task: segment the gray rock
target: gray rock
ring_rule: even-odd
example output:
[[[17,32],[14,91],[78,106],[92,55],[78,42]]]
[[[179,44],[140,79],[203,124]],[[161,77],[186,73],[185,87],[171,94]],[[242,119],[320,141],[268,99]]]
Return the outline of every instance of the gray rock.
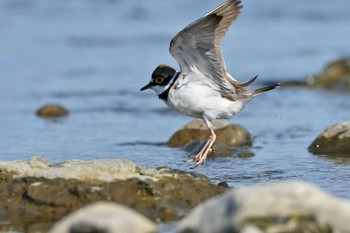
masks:
[[[303,182],[289,181],[280,183],[260,186],[254,186],[235,189],[229,191],[219,197],[213,198],[199,205],[184,219],[180,222],[177,233],[190,233],[199,232],[204,233],[227,232],[237,232],[244,233],[248,232],[287,233],[307,232],[314,233],[327,233],[331,232],[342,233],[350,233],[350,202],[338,199],[330,195],[325,193],[315,186]]]
[[[248,146],[252,144],[252,136],[246,129],[241,126],[232,124],[219,120],[213,120],[213,127],[217,136],[217,140],[225,144],[230,147],[244,146]],[[200,140],[207,140],[209,135],[209,131],[206,125],[202,120],[196,119],[185,125],[172,136],[167,143],[168,146],[173,147],[182,147],[189,143],[193,141]]]
[[[347,121],[333,125],[320,134],[311,144],[308,149],[311,152],[315,154],[321,154],[335,156],[346,156],[350,157],[350,121]]]
[[[70,214],[55,224],[49,232],[50,233],[126,233],[124,232],[133,233],[153,233],[157,232],[157,228],[155,224],[137,212],[122,205],[110,202],[95,202],[97,203],[90,204]]]
[[[93,180],[103,181],[124,180],[132,178],[147,179],[157,179],[157,177],[140,176],[139,170],[134,162],[126,159],[114,159],[84,160],[71,160],[61,163],[53,165],[51,164],[42,157],[38,156],[34,156],[28,161],[0,161],[0,170],[7,172],[11,172],[15,174],[14,177],[43,177],[49,179],[61,178],[64,179],[76,179],[82,181],[95,181]]]

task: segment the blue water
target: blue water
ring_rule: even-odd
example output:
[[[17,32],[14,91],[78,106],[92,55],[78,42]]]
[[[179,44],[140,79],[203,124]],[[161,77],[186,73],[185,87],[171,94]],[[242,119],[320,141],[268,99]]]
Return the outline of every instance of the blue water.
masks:
[[[128,158],[140,165],[155,167],[167,166],[188,171],[190,166],[182,161],[188,156],[186,151],[163,146],[173,133],[191,119],[171,111],[150,92],[139,92],[140,87],[147,83],[154,68],[161,63],[177,64],[168,52],[169,41],[181,29],[222,2],[197,0],[188,1],[162,0],[135,1],[129,0],[60,0],[1,0],[0,8],[0,160],[28,159],[35,155],[41,155],[53,163],[71,159]],[[251,149],[256,156],[246,159],[239,158],[235,156],[211,160],[194,171],[207,175],[214,182],[225,181],[235,187],[294,179],[312,182],[339,197],[350,198],[350,159],[311,155],[306,148],[327,126],[350,119],[350,94],[299,88],[281,88],[260,96],[250,102],[246,109],[229,121],[243,126],[254,135],[254,143]],[[256,87],[267,81],[303,80],[309,75],[316,75],[329,62],[337,58],[350,55],[350,6],[348,0],[333,0],[285,1],[277,0],[261,1],[243,0],[244,8],[242,14],[224,39],[223,48],[227,66],[232,75],[242,82],[260,73]],[[58,103],[70,109],[70,116],[53,122],[36,117],[35,111],[43,105],[51,102]]]

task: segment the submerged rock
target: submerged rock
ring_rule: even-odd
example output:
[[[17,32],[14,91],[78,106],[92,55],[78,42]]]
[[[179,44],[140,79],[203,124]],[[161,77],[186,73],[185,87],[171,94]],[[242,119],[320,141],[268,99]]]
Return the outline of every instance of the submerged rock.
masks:
[[[233,156],[241,158],[246,158],[255,156],[254,155],[254,153],[247,148],[245,147],[240,148],[236,148],[230,147],[220,141],[215,141],[213,145],[208,154],[208,158],[215,158]],[[191,156],[197,154],[202,148],[206,142],[205,140],[200,140],[202,141],[193,141],[185,145],[184,149],[189,152],[191,152],[190,154]]]
[[[139,166],[127,159],[103,159],[87,161],[81,160],[72,160],[57,164],[52,164],[40,157],[34,157],[28,161],[16,161],[0,162],[0,217],[9,221],[18,230],[26,229],[32,223],[48,223],[52,223],[72,211],[92,202],[107,200],[125,205],[143,214],[154,221],[173,221],[182,218],[192,207],[209,198],[224,192],[228,188],[212,184],[204,175],[165,168],[152,169]],[[46,228],[51,224],[46,224]]]
[[[231,190],[219,197],[213,198],[199,205],[184,219],[180,222],[177,233],[192,233],[199,232],[203,233],[226,232],[252,232],[295,233],[299,232],[322,233],[328,233],[332,232],[343,233],[350,233],[350,202],[338,199],[325,193],[315,186],[302,182],[295,182],[289,181],[287,182],[258,186],[245,187]]]
[[[333,125],[320,134],[311,144],[308,149],[311,152],[315,154],[331,155],[348,156],[350,157],[350,121],[347,121]]]
[[[350,91],[350,57],[346,57],[335,61],[330,63],[327,65],[322,73],[314,77],[312,76],[308,77],[306,81],[307,84],[313,86],[325,88],[336,89]]]
[[[41,107],[41,108],[37,110],[36,114],[41,117],[47,118],[51,119],[57,117],[63,117],[68,115],[69,111],[63,107],[57,104],[48,104]]]
[[[110,202],[99,202],[90,204],[70,214],[55,224],[49,233],[121,233],[153,233],[157,232],[157,228],[155,224],[137,212],[129,208],[122,205]]]
[[[217,140],[225,144],[230,147],[247,146],[252,145],[252,136],[246,129],[241,126],[232,124],[222,121],[218,120],[214,120],[212,123],[217,136]],[[168,146],[173,147],[182,147],[189,143],[193,141],[200,140],[207,140],[209,135],[209,131],[206,125],[203,120],[196,119],[185,125],[171,137],[167,143]]]

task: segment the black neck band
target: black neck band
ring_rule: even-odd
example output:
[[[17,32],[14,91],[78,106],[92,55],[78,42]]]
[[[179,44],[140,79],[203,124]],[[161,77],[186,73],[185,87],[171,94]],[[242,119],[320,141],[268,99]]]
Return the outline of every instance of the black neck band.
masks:
[[[180,74],[180,72],[176,72],[178,73],[175,73],[172,83],[169,86],[165,91],[158,95],[159,98],[165,101],[167,101],[169,93],[169,92],[171,88],[172,87],[179,76]]]

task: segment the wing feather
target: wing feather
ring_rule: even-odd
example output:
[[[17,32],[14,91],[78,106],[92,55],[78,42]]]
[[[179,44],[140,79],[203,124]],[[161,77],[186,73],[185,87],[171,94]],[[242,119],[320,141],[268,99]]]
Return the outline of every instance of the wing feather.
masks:
[[[205,16],[194,22],[178,33],[173,39],[170,44],[170,52],[180,65],[182,72],[199,71],[207,78],[216,85],[228,95],[235,92],[235,89],[227,78],[230,77],[226,70],[226,68],[221,49],[221,42],[226,33],[233,22],[238,16],[242,7],[239,0],[229,0],[212,11]]]

